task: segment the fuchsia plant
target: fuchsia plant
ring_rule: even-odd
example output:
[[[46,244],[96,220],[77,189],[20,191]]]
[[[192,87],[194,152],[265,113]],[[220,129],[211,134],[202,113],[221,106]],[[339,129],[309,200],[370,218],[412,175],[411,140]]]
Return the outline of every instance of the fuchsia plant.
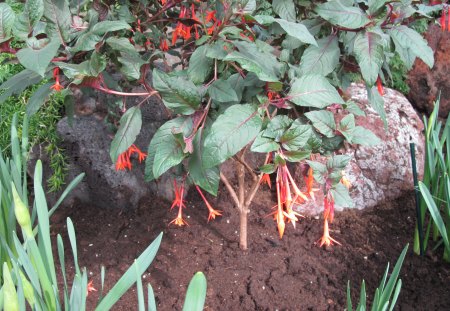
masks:
[[[51,92],[62,92],[68,99],[73,96],[73,90],[89,88],[122,98],[120,125],[111,144],[110,156],[117,169],[131,169],[130,155],[136,153],[141,161],[145,156],[133,144],[142,127],[141,108],[151,96],[158,96],[172,117],[160,127],[150,141],[145,161],[146,180],[151,181],[173,171],[178,171],[174,205],[179,209],[173,224],[186,225],[182,215],[184,184],[194,184],[207,206],[210,220],[222,214],[210,205],[201,189],[215,197],[221,180],[238,208],[240,219],[240,246],[247,250],[247,217],[251,203],[262,181],[271,185],[270,175],[276,173],[277,204],[273,213],[281,239],[287,223],[296,224],[301,216],[294,207],[314,198],[314,191],[322,191],[325,197],[324,234],[319,245],[330,245],[335,240],[329,236],[328,225],[333,221],[334,205],[353,206],[342,173],[350,158],[335,153],[344,143],[372,145],[379,140],[373,133],[355,123],[355,116],[365,115],[358,105],[341,97],[352,76],[359,73],[366,84],[369,101],[387,126],[383,104],[384,85],[390,81],[389,59],[396,51],[409,69],[418,57],[432,68],[434,61],[433,52],[422,37],[407,25],[417,17],[427,17],[444,9],[442,4],[431,6],[421,1],[351,0],[313,1],[274,0],[270,1],[222,0],[106,1],[27,0],[21,12],[14,12],[8,4],[0,3],[0,51],[14,54],[25,69],[0,86],[0,101],[44,79],[55,79],[55,85],[39,87],[28,104],[40,107]],[[301,187],[290,172],[288,163],[302,163],[305,169],[305,186]],[[237,186],[219,169],[227,159],[234,162],[237,175]],[[266,160],[259,168],[250,166],[245,159],[249,152],[266,154]],[[126,100],[131,96],[142,98],[140,104],[131,107]],[[327,161],[315,161],[317,154],[327,156]],[[168,61],[169,54],[180,61],[171,65]],[[119,82],[112,80],[112,73],[121,75]],[[335,118],[337,112],[346,116],[338,122]],[[129,91],[139,85],[142,91]]]

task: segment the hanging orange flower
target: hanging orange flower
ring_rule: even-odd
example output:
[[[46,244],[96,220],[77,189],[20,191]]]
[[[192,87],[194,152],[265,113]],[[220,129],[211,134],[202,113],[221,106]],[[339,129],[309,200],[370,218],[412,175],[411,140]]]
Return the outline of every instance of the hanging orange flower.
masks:
[[[377,89],[380,95],[383,96],[384,96],[385,92],[384,94],[384,90],[383,87],[382,82],[379,76],[378,77],[376,82],[377,86]]]
[[[137,154],[139,162],[140,163],[146,158],[147,154],[141,151],[136,145],[132,144],[126,151],[120,154],[116,163],[115,167],[116,171],[125,170],[127,169],[130,170],[132,169],[132,166],[130,158],[133,154]]]
[[[55,80],[55,84],[50,87],[50,89],[52,89],[58,92],[65,88],[60,84],[59,75],[59,67],[55,67],[53,71],[53,76]]]
[[[174,181],[174,188],[175,198],[171,207],[171,210],[174,206],[178,206],[178,208],[179,208],[177,217],[168,224],[174,224],[178,226],[188,225],[188,224],[183,218],[182,213],[182,209],[186,207],[184,203],[183,197],[184,195],[184,183],[178,187],[176,180],[175,178]]]
[[[92,280],[88,282],[87,287],[87,291],[86,296],[88,296],[90,292],[94,291],[98,291],[97,290],[93,285],[93,280]]]
[[[328,222],[326,218],[324,221],[324,232],[322,238],[318,241],[320,242],[319,247],[321,247],[324,245],[328,247],[328,246],[333,245],[333,242],[339,245],[341,245],[341,243],[334,239],[330,236],[329,231]]]
[[[215,219],[216,216],[222,216],[222,211],[216,210],[211,206],[202,192],[200,188],[196,185],[195,186],[197,190],[201,196],[207,207],[209,212],[208,219],[208,223],[211,219]]]

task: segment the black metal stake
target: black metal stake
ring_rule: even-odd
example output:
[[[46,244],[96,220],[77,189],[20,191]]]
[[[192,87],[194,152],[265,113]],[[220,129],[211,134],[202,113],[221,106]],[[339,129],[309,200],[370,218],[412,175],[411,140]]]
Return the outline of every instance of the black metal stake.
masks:
[[[420,255],[423,256],[423,226],[421,217],[420,204],[420,194],[418,183],[418,178],[416,165],[415,150],[415,145],[414,143],[410,143],[410,150],[412,165],[415,192],[416,212],[417,222],[419,237],[419,241]]]

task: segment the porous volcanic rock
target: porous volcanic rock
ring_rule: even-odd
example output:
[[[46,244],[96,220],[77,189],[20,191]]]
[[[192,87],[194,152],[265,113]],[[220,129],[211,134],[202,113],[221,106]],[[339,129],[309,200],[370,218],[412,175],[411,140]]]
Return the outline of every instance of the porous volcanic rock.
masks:
[[[417,170],[423,172],[424,160],[424,138],[422,134],[424,127],[420,118],[407,99],[400,93],[394,90],[386,88],[384,97],[388,126],[389,130],[385,131],[383,122],[367,100],[367,95],[365,86],[361,84],[353,84],[345,91],[353,101],[357,102],[361,109],[366,112],[366,117],[355,117],[357,124],[369,129],[377,135],[381,141],[378,145],[373,146],[349,145],[336,153],[351,155],[352,159],[344,172],[352,185],[350,192],[355,208],[362,209],[375,206],[386,200],[393,200],[410,191],[414,188],[410,155],[410,143],[414,143],[416,147]],[[323,210],[323,196],[319,190],[316,194],[316,201],[298,207],[301,212],[308,214],[317,214]],[[296,168],[296,176],[301,176],[300,168]],[[336,211],[343,208],[336,206]]]
[[[412,104],[420,110],[431,114],[434,107],[434,101],[438,98],[440,92],[440,102],[439,117],[446,118],[450,112],[450,47],[450,32],[441,30],[438,25],[431,25],[425,35],[426,40],[434,52],[435,63],[433,68],[431,69],[421,60],[417,58],[411,71],[409,72],[407,82],[410,87],[410,91],[408,97]]]

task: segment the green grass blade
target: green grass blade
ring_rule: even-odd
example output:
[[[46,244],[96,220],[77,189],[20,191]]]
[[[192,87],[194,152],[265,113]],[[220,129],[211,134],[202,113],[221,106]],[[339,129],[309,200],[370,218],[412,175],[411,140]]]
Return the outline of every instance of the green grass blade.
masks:
[[[446,248],[450,248],[448,237],[445,225],[438,209],[429,191],[425,186],[423,183],[419,182],[419,187],[425,201],[426,201],[428,209],[429,210],[434,222],[438,228],[439,231],[444,241],[445,246]]]
[[[96,309],[98,311],[105,311],[110,309],[130,287],[136,282],[135,269],[132,265],[119,280],[109,292],[102,300],[99,304]],[[159,248],[161,242],[162,236],[162,232],[158,236],[142,254],[138,258],[136,261],[139,265],[139,269],[140,275],[146,270],[153,260]]]
[[[49,212],[49,216],[51,217],[55,211],[66,197],[77,185],[81,182],[85,175],[83,172],[82,174],[80,174],[74,179],[73,179],[63,192],[58,200]]]
[[[197,272],[191,280],[188,287],[186,297],[183,308],[183,311],[202,311],[205,301],[206,296],[207,284],[206,278],[202,272]]]
[[[81,275],[81,272],[79,268],[78,259],[77,249],[76,238],[75,229],[73,223],[70,218],[67,218],[67,228],[69,237],[70,245],[71,243],[72,252],[74,260],[74,264],[76,272],[76,274]]]
[[[69,292],[67,283],[67,279],[65,265],[65,264],[64,243],[60,234],[58,234],[57,237],[57,248],[60,265],[61,269],[61,273],[63,278],[64,286],[63,290],[64,298],[64,302],[65,310],[68,311],[69,303]]]
[[[352,301],[351,298],[351,293],[350,282],[348,279],[347,286],[347,311],[353,311]]]
[[[147,290],[148,302],[148,311],[157,311],[156,302],[153,289],[151,285],[149,283],[147,286],[148,292]]]
[[[358,305],[356,309],[358,311],[365,311],[366,309],[366,293],[365,286],[365,282],[363,279],[360,292],[360,296]]]
[[[380,298],[380,305],[384,305],[387,301],[389,301],[393,291],[399,275],[404,259],[406,255],[409,244],[407,244],[400,255],[393,269],[392,273]]]
[[[393,296],[392,301],[390,306],[389,311],[392,311],[394,308],[400,293],[402,285],[402,283],[401,279],[399,279],[396,286]]]
[[[142,282],[141,275],[139,272],[139,268],[138,264],[135,259],[134,265],[136,274],[137,291],[138,303],[138,310],[141,311],[145,311],[145,308],[144,295]]]

